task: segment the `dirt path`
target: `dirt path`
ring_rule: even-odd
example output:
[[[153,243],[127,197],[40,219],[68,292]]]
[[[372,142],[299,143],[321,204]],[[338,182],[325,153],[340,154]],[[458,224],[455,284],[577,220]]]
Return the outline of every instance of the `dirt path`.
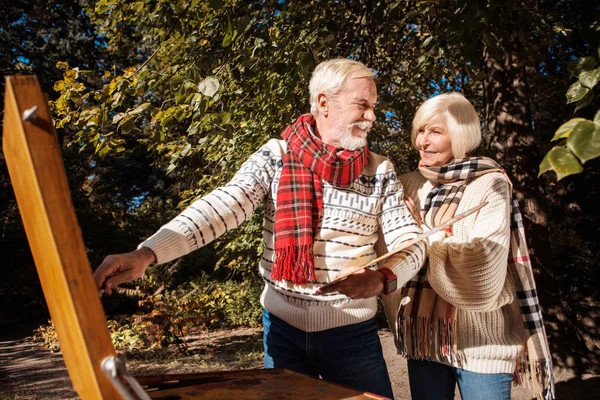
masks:
[[[174,348],[152,352],[125,354],[129,371],[138,374],[189,372],[200,372],[212,370],[260,368],[262,364],[262,330],[258,328],[213,332],[192,336],[187,339],[189,355],[182,356]],[[54,354],[41,350],[33,341],[29,331],[23,330],[21,339],[9,339],[7,332],[7,325],[0,323],[0,400],[74,399],[78,398],[73,390],[60,354]],[[557,385],[557,399],[600,399],[600,378],[596,376],[585,376],[578,378],[568,371],[556,371]],[[395,394],[397,400],[409,400],[410,396],[406,366],[406,362],[396,355],[392,336],[388,330],[381,330],[380,335]],[[513,391],[512,400],[530,400],[527,389],[517,386]],[[456,399],[461,399],[457,391]]]

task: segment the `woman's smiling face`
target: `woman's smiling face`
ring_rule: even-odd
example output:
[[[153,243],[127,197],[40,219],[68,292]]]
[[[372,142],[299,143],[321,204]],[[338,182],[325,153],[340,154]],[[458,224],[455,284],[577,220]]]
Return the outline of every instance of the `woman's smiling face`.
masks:
[[[419,128],[415,141],[416,148],[419,152],[421,158],[419,165],[431,167],[434,166],[442,166],[447,164],[454,159],[452,147],[451,139],[443,123],[437,122]]]

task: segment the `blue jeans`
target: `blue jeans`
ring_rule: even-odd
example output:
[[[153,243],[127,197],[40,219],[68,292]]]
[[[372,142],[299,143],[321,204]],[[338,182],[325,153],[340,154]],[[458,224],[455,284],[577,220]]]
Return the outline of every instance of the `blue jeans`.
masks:
[[[264,309],[263,315],[265,362],[265,368],[284,368],[310,376],[317,377],[358,390],[393,398],[393,393],[378,334],[376,322],[372,319],[364,322],[317,332],[305,332],[290,325]]]
[[[463,400],[510,400],[513,375],[504,373],[492,374],[476,373],[430,361],[408,359],[408,368],[411,396],[413,400],[441,400],[454,399],[455,386],[457,383]]]

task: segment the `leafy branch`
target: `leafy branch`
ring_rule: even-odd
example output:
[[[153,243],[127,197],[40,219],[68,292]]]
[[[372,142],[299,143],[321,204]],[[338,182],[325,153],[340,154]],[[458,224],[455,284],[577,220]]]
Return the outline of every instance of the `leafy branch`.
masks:
[[[558,182],[567,176],[583,172],[583,164],[600,156],[600,110],[598,110],[592,120],[576,117],[562,124],[556,131],[551,141],[556,142],[560,141],[561,144],[554,146],[546,155],[540,164],[540,170],[538,176],[549,171],[555,171]],[[592,56],[578,59],[569,66],[569,72],[578,79],[569,88],[566,93],[567,104],[576,103],[575,112],[587,106],[594,100],[594,88],[600,79],[600,61]],[[600,47],[597,52],[600,58]]]

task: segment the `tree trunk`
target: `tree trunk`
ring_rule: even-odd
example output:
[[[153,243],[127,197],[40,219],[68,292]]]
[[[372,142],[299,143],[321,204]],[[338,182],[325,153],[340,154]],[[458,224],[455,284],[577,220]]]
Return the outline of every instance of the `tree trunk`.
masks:
[[[534,137],[529,99],[526,70],[518,58],[515,43],[509,38],[504,38],[501,54],[492,54],[485,48],[483,67],[486,74],[484,94],[486,104],[485,117],[486,130],[485,135],[490,150],[505,169],[513,184],[513,189],[518,199],[523,214],[528,243],[534,268],[545,272],[537,279],[539,287],[549,289],[548,283],[552,275],[552,261],[548,236],[548,221],[544,195],[545,189],[537,175],[541,157],[538,145],[539,140]]]

